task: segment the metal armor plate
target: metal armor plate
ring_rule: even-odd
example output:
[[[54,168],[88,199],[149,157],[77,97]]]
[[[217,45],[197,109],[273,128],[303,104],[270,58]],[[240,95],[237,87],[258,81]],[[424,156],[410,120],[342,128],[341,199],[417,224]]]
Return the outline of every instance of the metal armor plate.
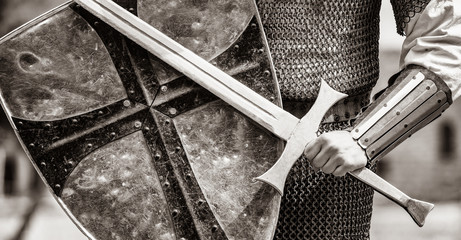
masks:
[[[141,48],[76,4],[69,2],[49,12],[21,27],[0,40],[0,84],[2,105],[32,163],[67,214],[90,239],[270,239],[275,229],[281,197],[269,186],[253,181],[254,177],[261,175],[276,161],[281,149],[281,141],[219,99]],[[219,67],[276,104],[280,104],[280,97],[258,19],[256,18],[252,1],[242,0],[209,1],[119,0],[120,5]]]

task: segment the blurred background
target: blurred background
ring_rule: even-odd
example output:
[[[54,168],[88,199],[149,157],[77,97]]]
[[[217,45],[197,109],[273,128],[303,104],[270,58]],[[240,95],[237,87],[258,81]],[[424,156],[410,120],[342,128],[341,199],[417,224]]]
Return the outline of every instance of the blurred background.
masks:
[[[426,220],[426,225],[422,228],[417,227],[403,209],[376,193],[372,225],[372,240],[401,239],[436,240],[452,240],[461,239],[461,152],[459,145],[461,140],[461,121],[458,120],[461,114],[461,104],[457,100],[443,116],[410,138],[394,150],[381,161],[378,170],[381,176],[412,197],[435,203],[436,207]],[[0,124],[0,240],[56,240],[60,239],[77,240],[86,239],[61,209],[36,174],[29,161],[19,145],[6,117],[1,112]],[[389,1],[384,0],[381,12],[381,47],[380,51],[381,71],[380,80],[374,91],[384,88],[389,77],[399,70],[399,54],[403,37],[397,35],[391,7]],[[64,2],[63,0],[0,0],[0,37],[42,13]]]

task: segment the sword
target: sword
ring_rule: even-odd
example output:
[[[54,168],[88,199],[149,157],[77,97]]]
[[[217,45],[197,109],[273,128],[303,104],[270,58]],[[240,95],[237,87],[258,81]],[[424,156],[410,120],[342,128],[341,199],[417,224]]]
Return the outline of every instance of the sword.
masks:
[[[326,111],[339,100],[347,96],[332,89],[326,83],[322,82],[318,97],[311,109],[301,120],[297,118],[271,102],[222,71],[137,17],[110,0],[74,0],[87,10],[174,68],[223,100],[277,136],[286,141],[285,149],[276,163],[265,173],[255,179],[267,183],[274,187],[282,195],[286,178],[295,161],[301,156],[306,145],[317,137],[316,132]],[[354,177],[370,186],[405,209],[419,226],[423,226],[427,215],[432,209],[434,205],[410,197],[381,178],[366,167],[349,173]]]

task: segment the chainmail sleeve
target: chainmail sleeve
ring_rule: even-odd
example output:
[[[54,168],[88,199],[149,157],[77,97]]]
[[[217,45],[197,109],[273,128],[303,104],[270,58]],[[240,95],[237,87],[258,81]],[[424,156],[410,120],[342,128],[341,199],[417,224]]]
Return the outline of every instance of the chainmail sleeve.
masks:
[[[431,0],[391,0],[391,4],[392,4],[396,22],[398,34],[403,35],[405,34],[405,29],[407,25],[415,15],[423,11],[427,5]]]

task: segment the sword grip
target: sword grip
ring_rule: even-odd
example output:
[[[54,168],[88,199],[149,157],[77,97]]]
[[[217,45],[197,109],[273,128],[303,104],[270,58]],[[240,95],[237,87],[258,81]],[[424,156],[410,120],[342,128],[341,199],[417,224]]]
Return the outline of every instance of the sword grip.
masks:
[[[372,187],[372,188],[396,203],[405,209],[410,215],[418,226],[422,227],[425,223],[425,219],[434,206],[433,204],[414,199],[410,197],[380,177],[370,170],[366,168],[362,168],[348,173],[352,176],[366,184]]]
[[[255,179],[266,183],[272,186],[282,195],[286,179],[292,166],[303,153],[305,146],[310,142],[317,137],[316,133],[325,114],[335,103],[348,96],[347,95],[336,91],[329,86],[326,82],[321,81],[321,87],[317,99],[310,110],[298,123],[291,134],[290,138],[289,138],[282,154],[276,163],[264,174]]]

